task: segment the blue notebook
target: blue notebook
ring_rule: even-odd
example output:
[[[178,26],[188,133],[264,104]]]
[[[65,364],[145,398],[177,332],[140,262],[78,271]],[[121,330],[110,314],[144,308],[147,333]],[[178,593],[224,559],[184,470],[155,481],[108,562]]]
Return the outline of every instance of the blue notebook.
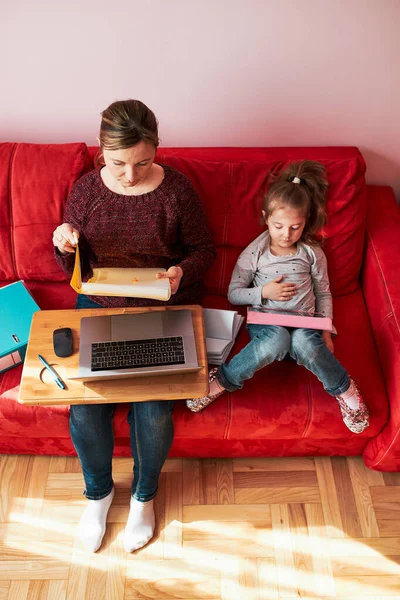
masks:
[[[33,314],[40,309],[24,285],[22,281],[19,281],[0,288],[0,373],[5,371],[23,362],[25,356],[32,318]]]

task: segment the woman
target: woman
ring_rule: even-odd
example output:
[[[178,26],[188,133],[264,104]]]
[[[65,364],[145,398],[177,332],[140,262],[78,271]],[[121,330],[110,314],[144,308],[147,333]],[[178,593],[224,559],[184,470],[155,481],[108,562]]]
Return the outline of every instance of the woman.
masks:
[[[168,304],[199,303],[202,278],[215,256],[202,205],[190,181],[182,174],[169,167],[157,164],[154,160],[159,141],[157,121],[152,111],[139,100],[115,101],[102,114],[99,142],[103,166],[83,176],[72,189],[65,208],[64,221],[53,233],[56,261],[67,274],[72,275],[76,239],[79,240],[83,278],[88,279],[94,267],[162,267],[168,269],[162,276],[170,278],[172,296]],[[153,504],[157,491],[159,475],[173,441],[172,414],[174,403],[169,401],[150,401],[130,404],[128,416],[131,447],[134,463],[130,512],[125,530],[124,547],[129,553],[145,545],[153,536],[155,521]],[[113,435],[112,420],[116,404],[71,405],[70,416],[71,437],[82,467],[88,504],[82,516],[78,529],[81,540],[93,553],[100,548],[106,527],[106,517],[114,496],[112,473]],[[78,295],[76,308],[159,305],[164,303],[156,300],[113,297],[91,297]]]

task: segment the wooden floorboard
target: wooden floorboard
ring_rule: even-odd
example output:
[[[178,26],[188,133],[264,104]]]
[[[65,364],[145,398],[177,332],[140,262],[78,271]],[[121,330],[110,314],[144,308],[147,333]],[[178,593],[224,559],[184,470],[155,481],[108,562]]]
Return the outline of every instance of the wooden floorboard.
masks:
[[[319,458],[169,459],[164,467],[155,504],[157,523],[155,537],[149,545],[136,553],[128,554],[123,550],[123,534],[129,508],[132,463],[130,459],[114,459],[115,497],[108,516],[107,532],[99,552],[90,555],[80,544],[75,535],[76,526],[86,501],[82,494],[83,480],[77,458],[3,455],[0,459],[0,600],[292,600],[300,598],[307,600],[340,598],[344,600],[400,600],[400,473],[381,473],[367,470],[361,458]]]

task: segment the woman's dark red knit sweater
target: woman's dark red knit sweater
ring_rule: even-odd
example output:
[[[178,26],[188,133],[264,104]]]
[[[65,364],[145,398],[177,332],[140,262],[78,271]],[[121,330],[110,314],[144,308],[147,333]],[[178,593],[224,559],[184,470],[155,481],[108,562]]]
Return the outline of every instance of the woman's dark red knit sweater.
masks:
[[[83,279],[87,280],[95,267],[168,267],[180,264],[184,273],[178,292],[170,298],[169,304],[182,304],[199,303],[202,278],[215,257],[215,252],[207,224],[203,207],[190,181],[182,173],[164,165],[165,174],[164,179],[154,191],[137,196],[120,195],[111,191],[105,186],[97,169],[83,176],[72,189],[66,204],[63,222],[70,224],[80,232],[79,244]],[[105,307],[154,305],[166,303],[145,299],[92,296],[93,300]],[[56,261],[68,275],[72,274],[75,257],[73,253],[62,257],[56,250]]]

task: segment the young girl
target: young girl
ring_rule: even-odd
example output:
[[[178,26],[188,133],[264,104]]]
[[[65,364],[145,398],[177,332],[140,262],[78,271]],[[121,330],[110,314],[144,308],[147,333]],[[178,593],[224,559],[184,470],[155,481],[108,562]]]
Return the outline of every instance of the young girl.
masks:
[[[241,253],[234,270],[228,292],[228,299],[233,304],[247,304],[285,310],[296,310],[313,314],[317,312],[332,319],[332,299],[329,286],[326,257],[314,238],[315,233],[324,225],[326,218],[325,204],[327,185],[324,166],[311,160],[291,164],[274,178],[265,198],[262,214],[268,228]],[[229,362],[211,370],[209,375],[210,389],[208,396],[187,401],[188,409],[198,413],[226,391],[232,392],[242,387],[245,380],[250,379],[256,371],[276,360],[282,360],[287,354],[315,374],[322,383],[326,391],[338,401],[344,423],[353,433],[361,433],[369,424],[369,413],[356,385],[334,355],[331,332],[309,329],[250,324],[248,330],[251,340],[244,349]]]

